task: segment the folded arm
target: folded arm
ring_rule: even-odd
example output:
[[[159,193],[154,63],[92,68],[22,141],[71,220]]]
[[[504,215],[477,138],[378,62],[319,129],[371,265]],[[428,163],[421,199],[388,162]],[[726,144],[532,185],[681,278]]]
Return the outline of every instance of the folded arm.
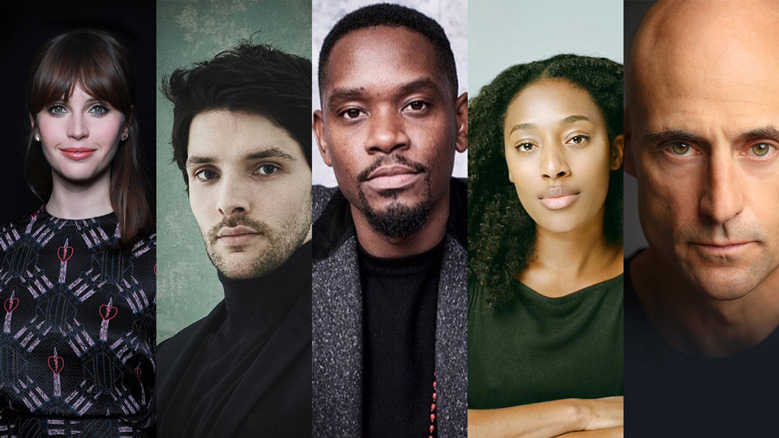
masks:
[[[469,410],[468,417],[469,438],[489,437],[494,438],[548,438],[562,436],[566,438],[583,437],[591,438],[602,437],[621,436],[621,429],[623,422],[623,396],[598,399],[567,399],[489,410]],[[601,434],[565,435],[572,433],[589,432],[593,431]]]

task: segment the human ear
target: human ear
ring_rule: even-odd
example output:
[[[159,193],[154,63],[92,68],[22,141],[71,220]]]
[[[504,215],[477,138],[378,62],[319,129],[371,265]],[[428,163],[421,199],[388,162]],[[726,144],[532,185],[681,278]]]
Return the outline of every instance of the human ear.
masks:
[[[32,129],[35,140],[35,141],[40,142],[40,134],[38,129],[36,125],[36,121],[35,116],[34,118],[32,114],[28,114],[29,118],[30,118],[31,128]]]
[[[468,146],[468,100],[467,91],[458,97],[455,103],[457,130],[456,150],[461,153],[466,151]]]
[[[323,114],[321,110],[315,110],[313,117],[313,128],[317,143],[319,152],[327,166],[332,167],[332,161],[329,155],[329,150],[324,132],[324,127]]]
[[[624,135],[620,134],[612,140],[611,151],[610,170],[618,170],[621,166],[623,162],[624,156]]]
[[[134,113],[133,115],[134,110],[134,106],[131,106],[130,113],[127,115],[121,137],[123,141],[126,140],[129,135],[129,131]]]

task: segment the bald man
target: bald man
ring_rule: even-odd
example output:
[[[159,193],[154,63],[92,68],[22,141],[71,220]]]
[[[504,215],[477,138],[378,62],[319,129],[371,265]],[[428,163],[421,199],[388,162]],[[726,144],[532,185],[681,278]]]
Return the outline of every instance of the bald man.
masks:
[[[626,436],[776,436],[779,432],[779,233],[779,1],[720,0],[715,2],[689,1],[658,1],[645,15],[632,41],[627,72],[627,108],[625,113],[626,171],[637,179],[639,216],[649,247],[633,256],[626,264],[625,368]]]

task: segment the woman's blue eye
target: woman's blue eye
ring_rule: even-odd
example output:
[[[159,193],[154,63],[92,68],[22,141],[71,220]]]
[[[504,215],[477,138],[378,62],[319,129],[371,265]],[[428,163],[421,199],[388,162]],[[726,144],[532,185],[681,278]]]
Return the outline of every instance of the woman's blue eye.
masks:
[[[59,104],[56,104],[49,107],[47,111],[51,114],[55,116],[58,116],[63,114],[67,111],[65,107],[64,106]]]
[[[110,111],[106,106],[102,105],[94,105],[96,106],[92,107],[90,111],[97,116],[102,116],[106,114]]]

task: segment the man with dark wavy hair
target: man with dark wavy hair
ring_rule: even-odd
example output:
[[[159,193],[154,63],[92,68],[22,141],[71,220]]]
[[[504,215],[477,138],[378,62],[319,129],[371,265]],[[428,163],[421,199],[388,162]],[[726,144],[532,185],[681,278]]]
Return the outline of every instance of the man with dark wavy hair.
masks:
[[[309,121],[310,107],[311,62],[266,46],[244,43],[192,68],[175,70],[163,84],[163,91],[174,106],[172,138],[174,158],[184,177],[192,210],[203,236],[207,253],[216,268],[226,297],[210,314],[159,345],[157,352],[158,365],[157,396],[159,436],[171,437],[211,437],[310,436],[311,427],[311,243],[311,158]]]
[[[321,109],[314,113],[314,128],[323,161],[334,169],[338,188],[314,187],[313,346],[314,436],[431,436],[462,437],[466,436],[467,322],[465,183],[451,178],[455,153],[467,149],[467,94],[458,95],[454,58],[447,38],[439,23],[416,11],[402,6],[382,4],[361,8],[343,17],[327,35],[320,54],[319,73]]]

